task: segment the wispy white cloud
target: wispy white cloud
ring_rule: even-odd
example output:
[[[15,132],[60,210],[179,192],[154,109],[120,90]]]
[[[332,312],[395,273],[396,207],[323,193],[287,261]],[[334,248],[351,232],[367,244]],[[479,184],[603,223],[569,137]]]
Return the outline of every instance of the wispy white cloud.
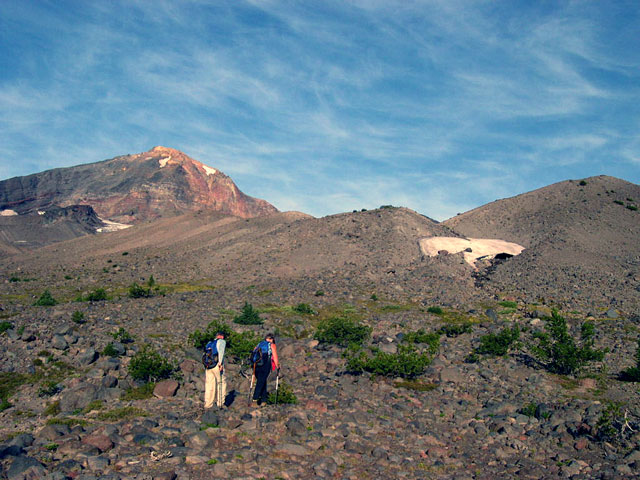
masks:
[[[0,135],[2,154],[1,177],[142,151],[159,144],[177,148],[231,176],[245,192],[274,202],[279,208],[304,210],[317,216],[383,204],[404,204],[438,220],[480,204],[571,176],[579,179],[613,161],[616,174],[638,182],[638,151],[640,44],[635,27],[640,14],[630,6],[575,3],[506,2],[493,4],[448,0],[318,2],[244,1],[229,3],[160,0],[149,2],[68,3],[65,10],[44,3],[0,3],[0,15],[11,23],[5,39],[20,47],[20,56],[0,51]]]

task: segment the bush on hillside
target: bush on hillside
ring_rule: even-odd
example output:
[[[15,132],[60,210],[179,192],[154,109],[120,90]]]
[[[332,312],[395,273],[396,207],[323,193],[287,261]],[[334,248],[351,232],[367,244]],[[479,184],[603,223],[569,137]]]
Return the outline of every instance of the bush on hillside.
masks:
[[[146,288],[142,286],[135,282],[129,287],[128,294],[129,298],[147,298],[152,296],[151,288]]]
[[[418,331],[412,332],[407,333],[403,338],[403,342],[407,343],[418,344],[424,344],[428,345],[427,350],[430,353],[434,353],[438,351],[440,344],[440,332],[434,332],[426,333],[423,329],[419,329]]]
[[[298,400],[292,388],[288,383],[284,382],[280,382],[277,394],[277,396],[275,390],[269,393],[268,400],[268,404],[276,404],[297,404]]]
[[[302,314],[306,314],[311,315],[316,313],[309,304],[303,303],[299,303],[299,304],[293,307],[292,310],[297,313]]]
[[[638,339],[638,344],[635,356],[636,365],[625,370],[620,374],[620,379],[624,381],[635,382],[640,382],[640,339]]]
[[[58,302],[55,300],[48,289],[46,289],[42,294],[40,298],[34,303],[34,305],[39,306],[52,306],[57,305]]]
[[[241,314],[235,317],[233,321],[238,324],[245,325],[260,325],[265,322],[260,318],[258,311],[254,309],[252,305],[245,301]]]
[[[448,337],[456,337],[462,334],[467,333],[471,333],[473,329],[472,328],[472,324],[469,322],[465,322],[466,323],[448,324],[444,325],[437,330],[438,334],[445,335]]]
[[[128,367],[128,371],[133,378],[137,380],[141,380],[145,382],[159,380],[169,378],[176,368],[165,358],[157,352],[149,345],[144,345],[142,349],[132,357]]]
[[[550,372],[554,373],[570,375],[577,373],[581,368],[593,361],[600,361],[604,358],[605,350],[593,349],[594,345],[595,328],[593,322],[583,322],[581,330],[581,345],[578,344],[568,331],[566,320],[554,310],[551,316],[546,318],[545,332],[535,332],[534,337],[539,343],[532,348],[534,353]]]
[[[319,342],[333,344],[345,347],[352,344],[358,345],[362,345],[366,339],[370,336],[372,329],[366,325],[362,325],[358,322],[354,320],[342,317],[333,317],[323,321],[318,325],[315,337]]]
[[[344,354],[347,359],[346,370],[351,373],[357,373],[368,372],[376,375],[407,378],[414,378],[422,374],[431,362],[431,355],[426,352],[419,352],[413,345],[399,345],[397,353],[394,354],[383,352],[374,348],[371,355],[364,350],[355,346],[350,347]]]
[[[3,321],[1,322],[0,323],[0,334],[4,333],[6,331],[13,328],[13,324],[7,321]]]
[[[520,336],[520,332],[519,327],[516,325],[511,328],[504,327],[498,334],[491,334],[485,335],[480,338],[480,345],[475,349],[475,353],[479,354],[497,356],[505,356],[515,345]]]

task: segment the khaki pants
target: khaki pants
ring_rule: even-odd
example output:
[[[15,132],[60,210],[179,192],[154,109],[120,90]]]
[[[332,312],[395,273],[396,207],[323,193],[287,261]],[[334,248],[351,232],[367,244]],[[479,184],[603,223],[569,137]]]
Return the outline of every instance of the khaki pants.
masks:
[[[213,368],[205,370],[206,375],[205,380],[205,387],[204,408],[207,409],[213,407],[214,401],[219,408],[222,408],[224,404],[226,395],[226,379],[225,375],[220,373],[220,368],[217,366]]]

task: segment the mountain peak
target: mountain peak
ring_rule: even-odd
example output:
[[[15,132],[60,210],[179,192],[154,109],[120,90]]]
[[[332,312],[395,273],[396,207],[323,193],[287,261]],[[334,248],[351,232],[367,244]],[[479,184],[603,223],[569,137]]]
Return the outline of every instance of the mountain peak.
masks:
[[[151,150],[137,154],[120,156],[104,161],[35,174],[28,177],[20,177],[0,182],[0,210],[11,209],[20,215],[46,209],[52,206],[90,205],[102,219],[128,224],[138,223],[161,217],[169,217],[192,211],[213,211],[244,218],[268,215],[279,211],[266,201],[248,196],[241,192],[232,180],[221,172],[194,159],[179,150],[162,146],[155,146]]]

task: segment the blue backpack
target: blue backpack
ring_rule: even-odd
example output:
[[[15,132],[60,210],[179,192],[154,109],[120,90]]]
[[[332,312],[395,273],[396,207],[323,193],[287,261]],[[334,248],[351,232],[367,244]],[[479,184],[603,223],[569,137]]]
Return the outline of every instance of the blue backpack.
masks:
[[[254,349],[251,355],[251,363],[258,367],[262,366],[266,363],[270,363],[272,354],[271,343],[263,339]]]
[[[202,357],[202,362],[206,370],[213,368],[218,364],[217,340],[212,340],[214,341],[210,341],[205,345],[204,350]]]

